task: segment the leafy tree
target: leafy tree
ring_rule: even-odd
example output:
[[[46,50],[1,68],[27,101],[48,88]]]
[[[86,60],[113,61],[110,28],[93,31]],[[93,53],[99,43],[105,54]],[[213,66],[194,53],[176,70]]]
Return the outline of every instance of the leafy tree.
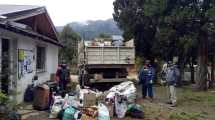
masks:
[[[78,45],[78,41],[81,39],[79,35],[75,33],[69,25],[67,25],[62,29],[64,30],[60,33],[59,38],[60,40],[63,45],[64,46],[60,49],[59,54],[59,61],[60,63],[65,62],[69,64],[71,66],[77,65],[77,53]]]
[[[183,74],[183,69],[185,65],[191,61],[193,63],[195,58],[198,58],[197,89],[202,90],[208,89],[206,86],[207,76],[208,51],[210,50],[209,42],[214,41],[213,37],[214,33],[215,15],[215,2],[211,0],[145,0],[116,0],[114,3],[114,12],[113,16],[118,25],[124,32],[124,36],[131,37],[135,38],[136,51],[138,56],[140,56],[152,58],[156,56],[160,56],[165,60],[172,59],[173,56],[179,56],[179,65]]]
[[[208,58],[208,46],[210,34],[213,34],[214,32],[214,19],[213,21],[214,15],[210,12],[215,10],[215,6],[214,1],[206,0],[204,0],[200,1],[181,1],[180,6],[182,6],[182,10],[179,11],[183,11],[185,12],[179,12],[184,14],[184,16],[182,18],[184,22],[183,23],[182,27],[184,30],[182,31],[186,33],[185,34],[191,35],[192,33],[197,36],[196,39],[192,39],[195,40],[197,40],[198,46],[198,62],[197,81],[197,89],[202,90],[206,90],[207,88],[206,81],[207,83],[207,76],[208,70],[207,72]]]
[[[103,38],[110,38],[110,35],[105,33],[100,33],[98,36],[98,37]]]
[[[127,39],[134,38],[135,40],[136,52],[137,56],[143,57],[149,59],[153,59],[153,54],[152,49],[157,29],[156,24],[157,13],[153,11],[162,11],[163,7],[162,2],[164,0],[156,0],[159,2],[155,2],[155,0],[150,1],[136,0],[117,0],[113,3],[114,5],[114,12],[113,16],[115,21],[117,22],[119,27],[124,31],[124,35],[125,39]],[[147,5],[149,6],[144,6]]]

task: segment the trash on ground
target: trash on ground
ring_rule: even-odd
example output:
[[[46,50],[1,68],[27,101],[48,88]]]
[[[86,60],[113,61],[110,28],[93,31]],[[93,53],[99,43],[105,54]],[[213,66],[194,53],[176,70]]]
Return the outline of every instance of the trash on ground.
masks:
[[[118,118],[124,118],[126,114],[127,110],[127,101],[125,97],[123,96],[116,96],[115,99],[115,111]]]
[[[100,103],[98,105],[98,120],[110,120],[109,111],[108,109],[104,104]]]
[[[119,118],[123,118],[127,115],[128,115],[134,118],[144,118],[144,115],[143,108],[139,105],[135,103],[137,94],[137,91],[135,87],[133,82],[129,81],[127,81],[113,87],[107,91],[103,92],[97,91],[99,90],[92,89],[88,87],[84,87],[84,89],[81,89],[79,85],[76,86],[76,90],[71,91],[70,93],[58,92],[60,95],[56,93],[50,94],[53,96],[49,97],[48,96],[47,92],[50,92],[49,91],[48,87],[43,85],[41,86],[36,87],[36,91],[34,97],[36,97],[34,100],[34,106],[38,105],[39,107],[44,108],[43,106],[47,107],[47,103],[48,99],[51,99],[50,106],[50,111],[49,118],[57,118],[63,120],[72,120],[70,119],[79,120],[109,120],[116,115],[118,119]],[[41,100],[37,101],[39,98],[41,98]]]
[[[140,118],[140,119],[144,118],[144,116],[143,107],[139,105],[134,103],[135,104],[130,104],[128,105],[128,109],[127,114],[134,118]]]

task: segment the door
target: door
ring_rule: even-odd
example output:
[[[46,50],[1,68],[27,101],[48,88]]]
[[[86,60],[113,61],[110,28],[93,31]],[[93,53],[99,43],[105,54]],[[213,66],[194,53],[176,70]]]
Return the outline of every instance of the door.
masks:
[[[4,39],[3,37],[2,42],[2,50],[1,57],[2,55],[1,64],[1,90],[6,94],[8,94],[9,90],[10,78],[10,44],[9,39]]]

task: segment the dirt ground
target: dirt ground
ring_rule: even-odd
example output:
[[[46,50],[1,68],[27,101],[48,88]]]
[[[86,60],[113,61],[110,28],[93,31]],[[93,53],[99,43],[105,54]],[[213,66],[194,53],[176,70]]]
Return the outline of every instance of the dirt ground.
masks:
[[[163,86],[158,86],[156,87],[155,88],[155,99],[152,103],[147,100],[142,100],[141,97],[141,92],[139,88],[138,91],[138,98],[137,103],[142,105],[144,108],[145,116],[144,120],[215,120],[215,113],[214,115],[215,107],[215,93],[212,89],[207,92],[195,92],[189,87],[177,88],[177,92],[178,102],[177,107],[171,107],[164,103],[167,101],[167,88]],[[27,118],[24,120],[48,120],[48,113],[46,112],[41,112],[38,114]],[[126,117],[122,120],[136,120],[136,119],[128,117]],[[112,118],[112,120],[119,120],[116,118]]]

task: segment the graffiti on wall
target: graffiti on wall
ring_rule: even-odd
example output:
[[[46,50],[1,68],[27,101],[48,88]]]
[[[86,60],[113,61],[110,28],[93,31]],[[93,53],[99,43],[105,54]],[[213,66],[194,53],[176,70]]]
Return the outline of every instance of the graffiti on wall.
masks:
[[[33,50],[29,50],[19,49],[18,52],[18,59],[19,57],[18,61],[19,59],[18,64],[19,66],[18,67],[19,71],[18,76],[19,74],[19,78],[20,78],[26,75],[26,74],[33,73],[33,66],[34,56],[34,52]]]

